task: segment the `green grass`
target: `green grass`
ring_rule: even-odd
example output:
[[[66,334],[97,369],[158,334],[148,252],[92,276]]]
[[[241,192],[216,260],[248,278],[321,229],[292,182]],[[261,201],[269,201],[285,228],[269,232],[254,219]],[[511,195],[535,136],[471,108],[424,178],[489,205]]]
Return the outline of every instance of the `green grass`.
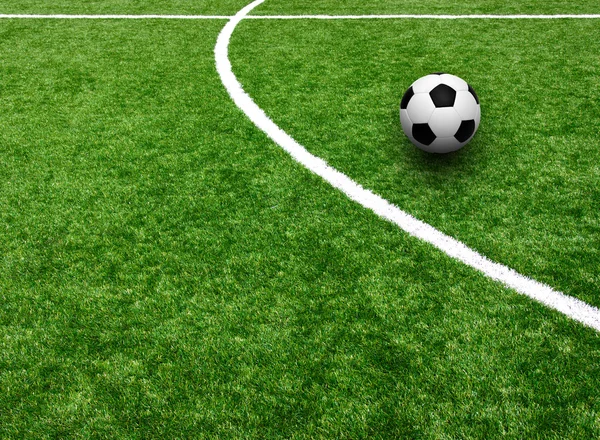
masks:
[[[249,2],[242,0],[145,0],[88,0],[84,1],[60,0],[47,1],[43,2],[39,0],[3,0],[0,14],[167,14],[180,15],[184,14],[195,15],[205,14],[210,15],[233,15]]]
[[[269,0],[251,12],[256,15],[265,14],[348,14],[598,14],[598,3],[594,0],[580,0],[576,2],[560,0],[541,1],[537,0],[515,0],[511,1],[495,0],[469,0],[465,1],[447,0],[429,0],[425,1],[413,0],[365,0],[361,1],[349,0],[339,0],[335,1],[327,0],[315,1],[291,0]]]
[[[600,436],[600,340],[597,333],[505,288],[413,238],[349,200],[296,163],[250,123],[228,98],[214,68],[213,47],[224,21],[1,21],[0,26],[0,379],[0,438],[33,438],[592,438]],[[597,305],[597,204],[597,109],[596,26],[582,22],[526,23],[471,23],[469,28],[439,22],[268,22],[242,22],[232,41],[232,65],[247,89],[277,122],[311,150],[371,189],[489,256]],[[439,65],[470,80],[481,96],[484,114],[478,137],[459,154],[440,160],[421,155],[402,138],[397,117],[398,97],[413,79]],[[32,2],[27,12],[89,12],[94,4],[70,5],[71,11],[48,11]],[[582,117],[570,127],[555,103]],[[148,2],[130,10],[93,12],[189,12],[154,11]],[[405,43],[424,41],[424,49],[415,55]],[[561,196],[574,200],[582,213],[571,212]],[[554,42],[555,52],[544,50],[540,40]],[[210,13],[232,13],[232,3]],[[470,34],[482,39],[478,44],[466,45]],[[555,85],[556,95],[538,95]]]
[[[478,21],[396,20],[384,22],[372,21],[300,21],[286,22],[248,21],[234,39],[233,62],[246,89],[273,118],[299,142],[343,172],[405,210],[493,259],[594,305],[600,307],[600,224],[599,151],[597,135],[600,131],[600,87],[599,39],[588,40],[586,36],[600,35],[595,21]],[[435,71],[451,72],[468,80],[481,97],[482,125],[474,141],[456,154],[438,157],[422,153],[407,141],[398,122],[398,103],[405,90],[416,78]]]

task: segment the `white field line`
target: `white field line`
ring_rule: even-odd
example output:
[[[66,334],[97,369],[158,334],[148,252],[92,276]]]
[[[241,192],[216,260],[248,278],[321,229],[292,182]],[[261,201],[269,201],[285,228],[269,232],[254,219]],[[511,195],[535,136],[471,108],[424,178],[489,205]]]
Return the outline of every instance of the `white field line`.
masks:
[[[22,14],[0,14],[0,18],[11,19],[177,19],[200,20],[211,19],[230,20],[220,33],[215,48],[215,57],[217,70],[226,89],[237,106],[263,131],[297,161],[354,200],[383,218],[395,224],[411,235],[431,244],[445,253],[509,287],[600,332],[600,310],[579,300],[557,291],[546,285],[519,274],[512,269],[490,260],[458,241],[442,233],[431,226],[418,220],[370,191],[365,189],[345,175],[331,167],[323,160],[311,154],[280,128],[264,113],[245,92],[233,73],[228,56],[228,47],[231,36],[236,27],[242,19],[319,19],[324,20],[347,19],[600,19],[600,14],[514,15],[340,15],[248,16],[249,12],[265,0],[256,0],[238,12],[235,16],[201,15],[81,15],[59,14],[40,15]]]
[[[395,224],[411,235],[431,244],[451,257],[456,259],[511,288],[600,332],[600,310],[577,299],[566,295],[546,285],[524,276],[509,268],[486,258],[462,243],[404,212],[381,197],[362,187],[347,176],[328,165],[324,160],[313,155],[275,124],[244,90],[233,72],[228,55],[228,48],[231,36],[239,22],[254,8],[265,1],[256,0],[238,12],[224,27],[218,37],[214,52],[217,70],[226,89],[235,103],[249,118],[252,122],[301,164],[358,203],[374,212],[379,216]]]
[[[600,19],[600,14],[584,14],[580,15],[572,14],[540,15],[488,15],[484,14],[476,15],[444,15],[422,14],[401,14],[399,15],[271,15],[267,16],[261,15],[249,15],[244,18],[249,19],[316,19],[327,20],[350,19],[568,19],[579,19],[583,18],[590,19]]]
[[[305,19],[328,20],[351,19],[349,20],[362,19],[600,19],[600,14],[579,14],[533,15],[456,15],[406,14],[399,14],[397,15],[247,15],[245,19],[274,19],[279,20],[292,19]],[[218,15],[159,15],[155,14],[137,15],[99,14],[85,14],[81,15],[65,14],[0,14],[0,19],[155,19],[206,20],[212,19],[221,20],[228,20],[234,18],[230,16]]]
[[[117,15],[111,14],[105,15],[87,14],[83,15],[61,14],[0,14],[0,19],[135,19],[184,19],[193,20],[216,19],[227,20],[231,18],[230,16],[210,15],[138,15]]]

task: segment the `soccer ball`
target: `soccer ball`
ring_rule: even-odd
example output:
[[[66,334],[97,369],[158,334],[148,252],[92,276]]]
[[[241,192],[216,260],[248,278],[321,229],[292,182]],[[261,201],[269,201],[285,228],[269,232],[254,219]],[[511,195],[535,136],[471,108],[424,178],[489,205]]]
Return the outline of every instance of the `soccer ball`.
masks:
[[[480,109],[479,100],[473,88],[461,78],[450,74],[442,73],[434,73],[420,78],[413,83],[404,94],[400,106],[400,119],[403,130],[406,135],[414,145],[425,151],[433,153],[446,153],[458,150],[471,140],[478,128],[480,121]]]

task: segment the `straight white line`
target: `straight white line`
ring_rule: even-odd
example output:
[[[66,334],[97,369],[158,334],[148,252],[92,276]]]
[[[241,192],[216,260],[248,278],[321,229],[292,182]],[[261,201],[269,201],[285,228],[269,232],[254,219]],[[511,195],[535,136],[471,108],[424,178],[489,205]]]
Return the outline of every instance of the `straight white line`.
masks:
[[[249,19],[308,19],[327,20],[350,19],[578,19],[582,18],[587,19],[600,19],[600,14],[584,14],[580,15],[572,14],[542,15],[489,15],[485,14],[473,15],[444,15],[422,14],[403,14],[399,15],[271,15],[267,16],[263,15],[249,15],[244,18]]]
[[[231,16],[209,15],[138,15],[116,15],[112,14],[108,15],[92,15],[88,14],[84,15],[56,14],[45,15],[39,14],[0,14],[0,19],[135,19],[154,19],[203,20],[208,19],[229,20]]]
[[[217,71],[226,89],[234,102],[248,117],[252,122],[287,152],[298,162],[358,203],[371,210],[379,216],[397,225],[409,234],[430,244],[452,257],[513,289],[600,332],[600,310],[580,300],[557,291],[546,285],[526,277],[503,265],[493,262],[462,243],[404,212],[381,197],[362,187],[347,176],[328,165],[324,160],[313,155],[275,124],[244,90],[233,72],[228,55],[228,48],[231,36],[239,22],[254,8],[265,1],[256,0],[237,13],[224,27],[218,37],[214,52]]]
[[[578,14],[535,15],[463,15],[402,14],[398,15],[249,15],[244,18],[249,19],[264,19],[287,20],[305,19],[328,20],[335,20],[378,19],[488,19],[600,19],[600,14]],[[234,18],[230,16],[214,15],[162,15],[152,14],[140,15],[96,14],[73,15],[71,14],[0,14],[0,19],[157,19],[202,20],[207,20],[211,19],[222,20],[228,20]]]

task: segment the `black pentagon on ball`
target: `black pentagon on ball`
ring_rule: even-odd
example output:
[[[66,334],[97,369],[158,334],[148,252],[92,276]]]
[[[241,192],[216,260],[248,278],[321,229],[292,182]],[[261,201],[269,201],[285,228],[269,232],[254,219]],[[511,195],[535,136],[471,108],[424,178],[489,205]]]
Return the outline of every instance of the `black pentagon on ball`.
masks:
[[[456,96],[456,91],[448,85],[444,84],[440,84],[433,89],[429,93],[434,104],[437,108],[444,107],[452,107],[454,104]]]
[[[476,101],[477,104],[479,104],[479,100],[477,95],[474,90],[469,84],[468,86],[468,90],[472,95]]]
[[[436,138],[436,136],[431,129],[427,123],[422,123],[418,124],[413,124],[412,131],[412,135],[414,139],[422,144],[426,145],[430,145]]]
[[[461,124],[454,137],[461,143],[466,141],[474,134],[475,128],[475,120],[463,120]]]
[[[436,72],[432,73],[432,75],[442,75],[446,73],[444,72]]]
[[[406,109],[408,104],[414,93],[412,86],[405,92],[405,93],[403,97],[402,98],[400,106],[401,109]]]

